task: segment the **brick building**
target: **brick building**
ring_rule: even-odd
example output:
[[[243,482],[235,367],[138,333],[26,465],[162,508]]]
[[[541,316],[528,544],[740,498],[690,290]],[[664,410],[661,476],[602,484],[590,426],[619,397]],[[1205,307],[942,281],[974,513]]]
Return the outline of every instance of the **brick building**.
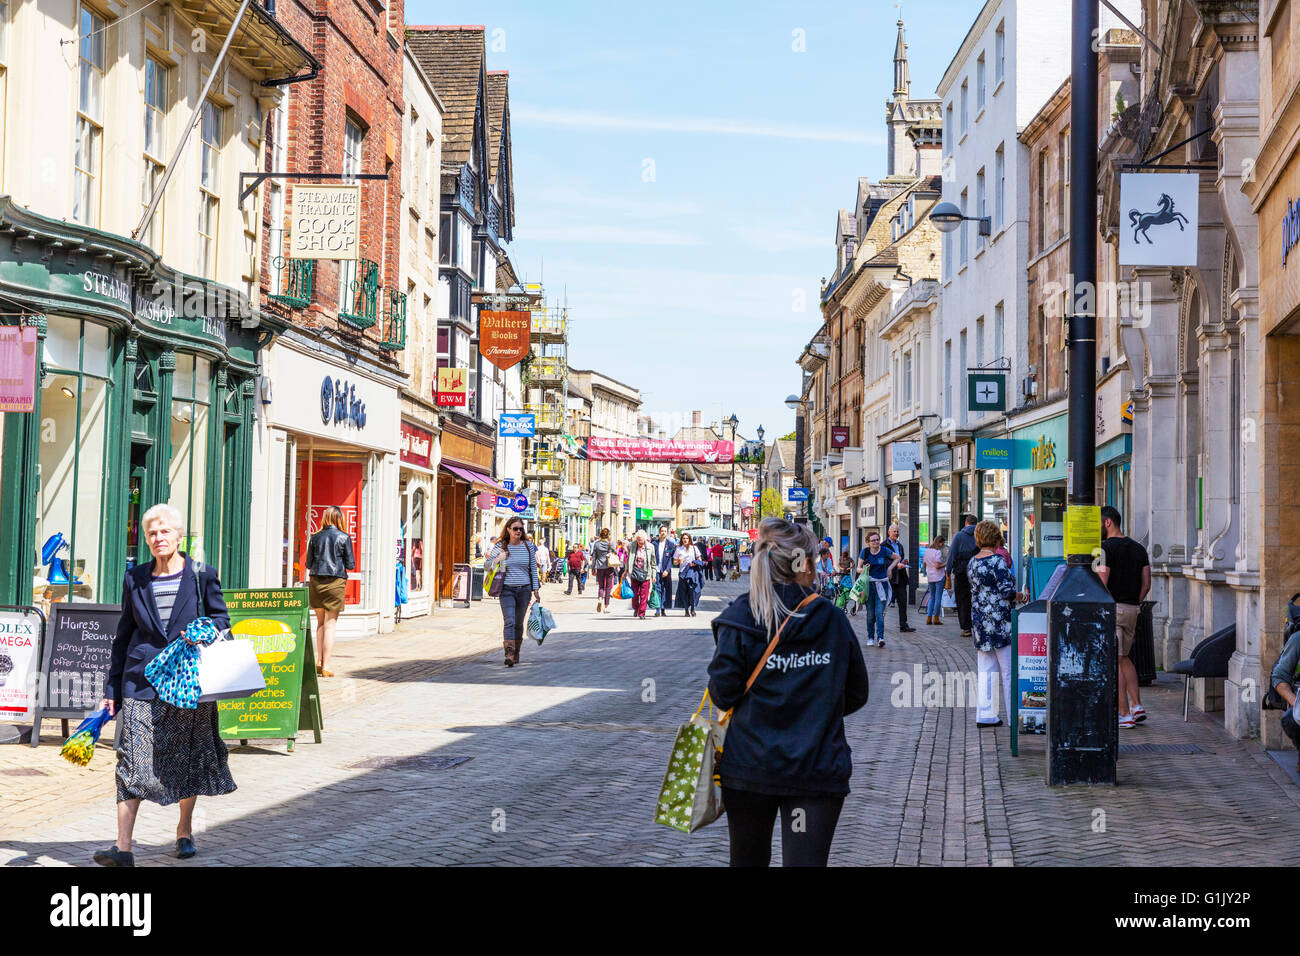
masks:
[[[265,310],[282,317],[290,328],[266,352],[260,422],[263,439],[254,452],[253,524],[267,528],[266,541],[253,541],[253,585],[282,586],[305,579],[305,550],[326,506],[340,506],[357,556],[357,569],[350,574],[339,634],[387,632],[393,626],[394,541],[399,537],[399,467],[401,406],[399,390],[406,380],[398,354],[405,345],[406,299],[400,259],[403,118],[403,2],[394,0],[383,7],[322,0],[311,8],[282,2],[276,18],[309,49],[322,67],[279,85],[285,96],[269,116],[262,169],[295,174],[260,186],[258,211],[267,237],[260,287]],[[360,239],[357,259],[343,262],[297,259],[290,255],[293,228],[288,216],[295,189],[337,174],[385,176],[360,182]]]

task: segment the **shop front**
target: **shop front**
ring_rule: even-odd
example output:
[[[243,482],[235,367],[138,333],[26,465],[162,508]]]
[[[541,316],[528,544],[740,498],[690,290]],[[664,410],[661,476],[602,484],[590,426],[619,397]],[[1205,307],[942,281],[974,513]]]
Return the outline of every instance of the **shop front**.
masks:
[[[1044,587],[1056,567],[1065,562],[1064,529],[1066,501],[1066,461],[1068,446],[1068,415],[1061,414],[1013,430],[1011,443],[1012,467],[1008,475],[1011,488],[1010,541],[1016,545],[1009,548],[1014,558],[1019,583],[1031,585],[1035,596]]]
[[[500,517],[496,498],[514,493],[492,478],[495,436],[485,436],[456,423],[444,421],[440,437],[441,453],[436,515],[437,545],[436,600],[444,602],[454,599],[468,600],[468,590],[463,598],[457,594],[456,565],[469,566],[475,553],[473,543],[475,537],[482,543],[499,536]],[[470,584],[467,580],[460,586],[467,589]]]
[[[942,443],[930,443],[927,448],[929,465],[928,480],[930,507],[929,517],[930,525],[930,535],[922,536],[923,545],[928,546],[929,541],[941,534],[950,543],[955,530],[952,519],[952,448]]]
[[[394,628],[397,568],[400,553],[399,495],[400,407],[398,374],[353,358],[329,344],[290,330],[266,351],[267,384],[260,415],[259,444],[253,459],[262,486],[255,484],[253,510],[267,533],[254,543],[255,587],[286,587],[307,581],[306,555],[310,539],[321,527],[325,509],[335,505],[343,511],[344,531],[352,536],[356,567],[348,573],[344,611],[338,622],[339,636],[363,636],[389,632]],[[304,392],[319,398],[304,402]]]
[[[1132,451],[1132,406],[1128,394],[1128,375],[1125,369],[1117,369],[1099,385],[1097,400],[1096,451],[1096,502],[1118,509],[1127,524],[1130,514],[1129,499],[1129,480]]]
[[[402,612],[403,617],[417,617],[432,613],[433,576],[426,574],[427,564],[432,563],[434,543],[436,539],[434,503],[437,499],[437,472],[440,456],[438,437],[426,427],[403,419],[401,423],[400,447],[398,560],[407,571],[408,601]]]
[[[240,588],[248,583],[250,455],[259,346],[281,326],[232,289],[182,275],[159,263],[153,251],[121,237],[32,214],[0,199],[0,230],[5,231],[5,254],[0,260],[0,324],[26,327],[35,362],[31,411],[0,414],[3,435],[0,490],[0,603],[45,605],[57,601],[117,602],[125,570],[151,558],[139,524],[142,514],[155,503],[171,503],[185,519],[184,551],[216,567],[224,584]]]
[[[930,528],[930,490],[927,482],[922,480],[920,442],[913,439],[892,442],[888,462],[892,467],[889,477],[887,502],[888,514],[885,523],[885,538],[890,526],[897,525],[899,529],[899,539],[905,548],[913,593],[916,585],[919,549],[929,544]]]
[[[864,482],[845,489],[853,518],[853,531],[850,547],[850,554],[856,561],[856,556],[866,544],[866,535],[872,531],[883,531],[880,525],[881,513],[879,496],[874,482]],[[839,554],[833,555],[838,562]]]

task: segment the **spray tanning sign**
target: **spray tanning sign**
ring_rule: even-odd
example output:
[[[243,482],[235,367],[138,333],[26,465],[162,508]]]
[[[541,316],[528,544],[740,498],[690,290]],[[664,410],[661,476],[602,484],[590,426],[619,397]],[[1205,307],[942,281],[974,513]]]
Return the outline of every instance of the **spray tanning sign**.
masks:
[[[1200,176],[1194,173],[1130,173],[1122,175],[1121,188],[1120,264],[1126,266],[1195,266],[1197,262],[1197,231]]]

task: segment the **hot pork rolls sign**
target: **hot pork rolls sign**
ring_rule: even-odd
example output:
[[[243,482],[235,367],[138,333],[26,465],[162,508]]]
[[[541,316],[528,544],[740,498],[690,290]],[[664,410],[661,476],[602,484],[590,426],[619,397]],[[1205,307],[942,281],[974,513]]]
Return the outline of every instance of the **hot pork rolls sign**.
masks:
[[[479,350],[484,359],[503,370],[511,368],[520,362],[530,351],[531,313],[526,311],[494,311],[482,310],[479,314]]]
[[[662,440],[619,438],[592,436],[587,441],[588,459],[592,461],[603,461],[685,463],[731,463],[734,459],[734,443],[730,441],[700,440]]]

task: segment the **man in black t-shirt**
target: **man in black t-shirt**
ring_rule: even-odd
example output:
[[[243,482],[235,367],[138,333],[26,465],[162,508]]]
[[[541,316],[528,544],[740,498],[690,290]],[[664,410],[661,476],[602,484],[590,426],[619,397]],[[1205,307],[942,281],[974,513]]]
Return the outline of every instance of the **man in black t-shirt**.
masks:
[[[1119,658],[1119,722],[1121,727],[1130,729],[1147,718],[1141,702],[1136,669],[1130,658],[1141,603],[1150,591],[1150,569],[1147,551],[1142,545],[1123,534],[1121,514],[1114,507],[1106,506],[1101,511],[1104,538],[1102,542],[1103,560],[1097,570],[1100,578],[1116,602],[1116,628]]]

